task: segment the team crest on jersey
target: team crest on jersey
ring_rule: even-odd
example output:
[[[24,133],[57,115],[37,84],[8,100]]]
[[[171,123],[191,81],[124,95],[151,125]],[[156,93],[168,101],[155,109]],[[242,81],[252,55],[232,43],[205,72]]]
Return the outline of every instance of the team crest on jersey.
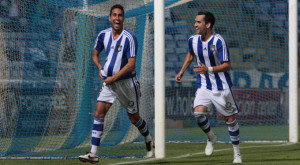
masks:
[[[117,48],[117,49],[119,53],[122,49],[122,45],[118,45]]]
[[[129,107],[133,107],[134,106],[134,102],[132,101],[131,100],[128,104]]]
[[[210,50],[213,52],[216,50],[215,45],[210,45]]]

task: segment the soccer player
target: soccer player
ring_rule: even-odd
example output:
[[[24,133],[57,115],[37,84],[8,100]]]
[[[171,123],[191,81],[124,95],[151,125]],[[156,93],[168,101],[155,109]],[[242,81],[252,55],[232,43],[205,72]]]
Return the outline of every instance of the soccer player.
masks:
[[[197,65],[195,65],[193,70],[197,75],[197,81],[198,87],[194,102],[194,115],[200,128],[205,132],[208,138],[205,153],[209,157],[213,152],[213,147],[217,140],[217,136],[213,132],[207,117],[206,116],[208,107],[212,104],[216,107],[217,111],[223,115],[228,126],[229,135],[233,145],[234,157],[233,163],[242,163],[239,147],[239,126],[235,116],[239,111],[232,94],[231,89],[232,83],[228,73],[227,72],[231,67],[228,49],[225,40],[221,35],[214,33],[212,29],[215,22],[215,18],[213,14],[207,11],[199,11],[195,19],[196,35],[191,36],[188,41],[189,49],[183,65],[179,73],[175,76],[175,81],[180,84],[184,73],[196,56],[197,61]]]
[[[111,28],[101,31],[97,37],[92,56],[93,61],[99,70],[99,75],[103,82],[102,88],[97,99],[97,103],[96,110],[94,114],[94,122],[92,131],[91,150],[88,154],[79,156],[79,161],[94,163],[99,161],[97,154],[97,152],[103,130],[104,119],[106,114],[117,98],[123,107],[127,109],[127,113],[132,124],[136,126],[140,133],[144,135],[147,153],[146,157],[152,157],[154,154],[154,150],[153,137],[151,136],[146,123],[140,116],[139,111],[139,103],[140,95],[139,82],[136,76],[135,68],[137,49],[137,39],[133,33],[123,27],[124,19],[124,9],[122,5],[116,4],[111,7],[110,12],[109,20],[111,23]],[[99,54],[104,48],[107,56],[106,61],[103,67],[100,65]]]

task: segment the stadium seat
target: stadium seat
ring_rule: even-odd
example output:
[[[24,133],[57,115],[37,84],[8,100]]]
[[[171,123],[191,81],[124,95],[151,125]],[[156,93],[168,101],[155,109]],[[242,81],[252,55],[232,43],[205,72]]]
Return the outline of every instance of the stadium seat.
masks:
[[[166,56],[175,55],[175,49],[171,47],[167,47],[165,50]]]
[[[172,62],[178,62],[178,59],[176,54],[175,53],[173,54],[168,54],[166,57],[167,61]]]
[[[165,34],[174,35],[174,34],[178,34],[178,32],[173,23],[173,22],[170,21],[166,21],[165,24]]]
[[[177,44],[177,46],[182,47],[187,47],[188,45],[188,39],[187,35],[182,34],[178,34],[174,36]]]
[[[176,52],[177,56],[185,56],[188,51],[188,48],[187,47],[183,48],[184,47],[180,48],[176,48]]]
[[[175,28],[176,26],[177,31],[179,34],[190,35],[191,33],[191,31],[190,31],[188,23],[184,20],[182,20],[174,22]]]

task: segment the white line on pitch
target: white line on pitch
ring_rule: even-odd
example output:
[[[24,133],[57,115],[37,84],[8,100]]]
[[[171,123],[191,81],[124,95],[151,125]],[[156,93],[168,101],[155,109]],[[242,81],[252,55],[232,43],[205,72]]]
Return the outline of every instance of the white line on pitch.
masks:
[[[124,162],[109,164],[112,165],[117,165],[130,164],[137,163],[148,162],[160,160],[162,159],[155,158],[151,158],[149,159],[141,160],[128,162]],[[282,146],[286,146],[296,144],[294,143],[286,143],[284,144],[268,145],[251,146],[245,147],[239,147],[242,149],[256,148],[263,147],[267,147]],[[184,158],[197,155],[201,155],[205,153],[204,152],[201,152],[197,153],[191,153],[178,156],[167,158],[163,158],[166,159],[173,159]],[[214,150],[214,152],[226,151],[227,150],[232,150],[232,148],[226,148],[222,149]]]

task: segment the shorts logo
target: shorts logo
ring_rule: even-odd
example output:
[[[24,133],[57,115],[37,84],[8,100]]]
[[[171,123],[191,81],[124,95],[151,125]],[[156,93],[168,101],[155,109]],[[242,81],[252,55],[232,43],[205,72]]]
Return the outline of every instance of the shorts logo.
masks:
[[[210,49],[213,53],[216,49],[215,48],[215,45],[210,45]]]
[[[225,106],[225,111],[232,113],[233,111],[232,104],[229,102],[227,102]]]
[[[119,53],[122,49],[122,45],[118,45],[117,48],[117,49]]]
[[[129,107],[133,107],[134,106],[134,102],[132,101],[131,100],[128,104]]]

